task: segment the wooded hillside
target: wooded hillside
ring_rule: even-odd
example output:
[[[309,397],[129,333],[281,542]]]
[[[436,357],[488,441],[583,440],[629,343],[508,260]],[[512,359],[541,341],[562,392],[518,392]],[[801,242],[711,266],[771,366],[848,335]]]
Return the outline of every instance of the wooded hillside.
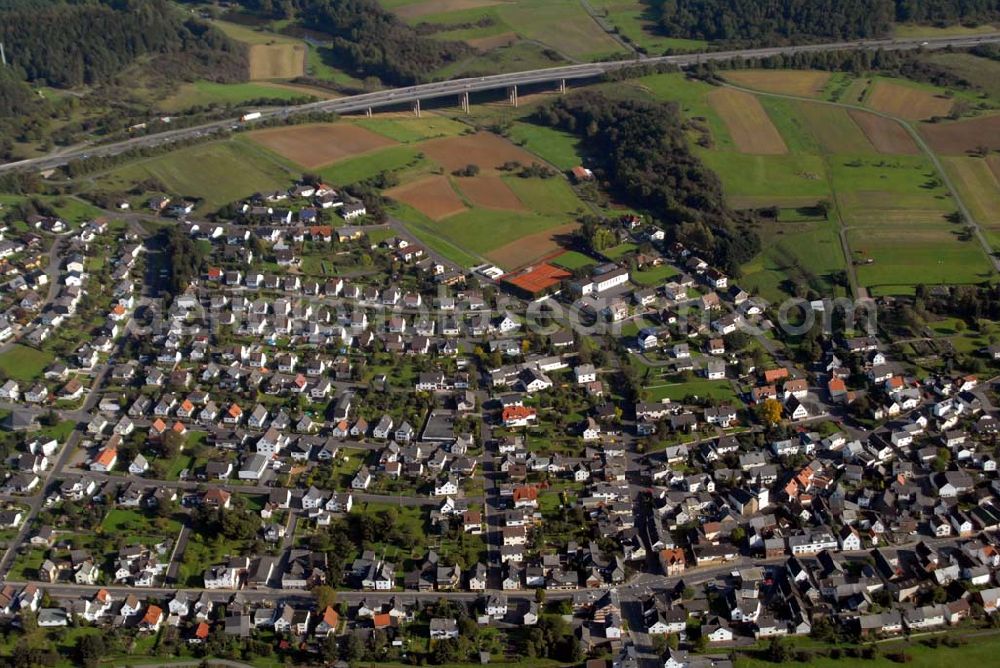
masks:
[[[171,71],[181,78],[203,78],[218,81],[238,81],[246,78],[246,55],[243,47],[208,25],[188,18],[164,0],[106,0],[76,3],[33,3],[21,1],[0,6],[0,39],[4,44],[8,61],[16,72],[28,81],[60,87],[98,84],[109,80],[144,56],[170,55]]]
[[[816,38],[833,39],[873,38],[889,33],[893,21],[928,23],[983,22],[1000,19],[1000,0],[653,0],[654,9],[659,12],[659,25],[665,34],[677,37],[746,42],[781,41]]]
[[[714,263],[736,276],[741,265],[759,252],[759,239],[751,230],[741,229],[735,213],[725,204],[721,181],[690,151],[679,109],[675,103],[669,103],[614,99],[596,91],[586,91],[560,99],[539,109],[535,116],[538,122],[559,128],[580,136],[590,155],[602,156],[604,176],[610,187],[624,203],[650,211],[673,236],[713,254]]]

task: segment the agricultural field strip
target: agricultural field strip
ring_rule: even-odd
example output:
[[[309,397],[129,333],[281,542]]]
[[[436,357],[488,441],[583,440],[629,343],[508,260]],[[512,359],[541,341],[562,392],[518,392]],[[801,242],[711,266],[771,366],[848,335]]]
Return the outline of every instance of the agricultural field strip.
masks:
[[[872,113],[898,123],[903,126],[924,154],[928,156],[945,186],[955,200],[963,217],[971,226],[977,239],[990,262],[995,272],[1000,273],[1000,259],[994,257],[992,248],[987,240],[982,227],[966,204],[940,159],[910,122],[887,113],[861,106],[840,102],[833,102],[792,95],[767,92],[745,88],[726,83],[722,85],[746,92],[755,94],[828,105]],[[847,253],[846,258],[852,257]]]

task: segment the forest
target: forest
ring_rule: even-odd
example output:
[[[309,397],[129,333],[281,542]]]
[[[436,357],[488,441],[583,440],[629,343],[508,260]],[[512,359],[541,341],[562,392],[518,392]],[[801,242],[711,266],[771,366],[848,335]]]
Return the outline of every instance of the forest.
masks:
[[[472,48],[462,42],[438,40],[426,37],[385,9],[375,0],[288,0],[282,3],[269,0],[240,0],[240,4],[249,11],[270,18],[297,18],[304,27],[328,34],[333,38],[332,48],[335,56],[353,74],[358,77],[375,76],[390,85],[408,85],[426,80],[428,74],[452,62],[462,59],[472,53]]]
[[[4,45],[7,59],[19,77],[34,83],[66,88],[108,82],[143,56],[164,58],[170,65],[169,70],[179,76],[217,81],[238,81],[246,78],[247,64],[245,48],[209,25],[187,18],[165,0],[108,0],[74,3],[51,2],[47,3],[12,2],[0,2],[0,40]]]
[[[590,155],[602,156],[604,173],[609,187],[624,203],[647,210],[663,224],[671,236],[713,255],[713,262],[733,275],[739,275],[739,266],[759,253],[759,238],[738,219],[737,214],[726,206],[720,180],[691,151],[685,136],[684,124],[676,104],[635,100],[618,100],[596,91],[585,91],[556,101],[539,109],[534,119],[541,124],[556,127],[580,136]]]
[[[750,43],[820,39],[850,39],[879,37],[888,33],[894,21],[923,23],[952,24],[962,22],[987,22],[1000,18],[1000,3],[996,0],[658,0],[652,4],[659,17],[659,26],[667,36]]]

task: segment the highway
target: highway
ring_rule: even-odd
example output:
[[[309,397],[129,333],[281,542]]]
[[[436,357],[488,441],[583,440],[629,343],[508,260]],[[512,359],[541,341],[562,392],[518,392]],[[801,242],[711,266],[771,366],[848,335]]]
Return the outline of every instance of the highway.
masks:
[[[0,165],[0,173],[28,169],[40,171],[59,167],[79,158],[116,155],[129,150],[194,138],[236,127],[252,126],[263,121],[316,112],[355,113],[419,101],[527,85],[596,78],[613,71],[634,66],[669,64],[684,68],[708,62],[736,58],[753,59],[822,51],[869,50],[895,50],[967,48],[986,43],[1000,42],[1000,32],[972,36],[892,40],[888,39],[801,45],[686,54],[594,63],[587,63],[471,78],[454,79],[380,91],[298,105],[262,110],[260,118],[244,124],[238,117],[190,127],[164,131],[109,144],[65,150],[58,154],[23,160]]]

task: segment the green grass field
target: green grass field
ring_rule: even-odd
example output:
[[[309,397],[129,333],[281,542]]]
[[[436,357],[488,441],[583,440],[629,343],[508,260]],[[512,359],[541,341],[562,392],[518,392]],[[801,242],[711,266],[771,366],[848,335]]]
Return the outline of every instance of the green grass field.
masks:
[[[318,90],[305,88],[294,88],[287,85],[251,82],[227,84],[204,81],[182,84],[175,93],[158,104],[159,108],[169,112],[175,112],[195,106],[205,106],[215,104],[240,106],[251,100],[266,98],[285,100],[310,98],[330,97]]]
[[[930,62],[949,71],[986,91],[994,101],[1000,101],[1000,62],[966,53],[935,53],[929,57]]]
[[[519,213],[482,209],[473,209],[455,215],[433,224],[437,234],[466,250],[480,254],[485,254],[521,237],[563,225],[569,222],[565,217],[532,213]]]
[[[413,208],[399,202],[393,201],[388,208],[389,213],[403,222],[409,231],[428,247],[460,266],[470,267],[487,261],[482,256],[469,253],[450,239],[437,227],[437,223]]]
[[[754,155],[725,151],[705,151],[699,154],[707,166],[717,173],[722,180],[726,196],[734,206],[740,207],[746,205],[739,203],[752,200],[755,206],[797,204],[803,201],[815,201],[830,195],[824,160],[818,155],[794,153],[784,155]]]
[[[572,216],[584,210],[584,205],[565,179],[557,176],[546,179],[536,178],[522,178],[517,176],[503,177],[504,181],[527,208],[539,214],[555,216]],[[571,222],[570,218],[563,222]]]
[[[852,229],[847,232],[849,244],[856,257],[875,260],[870,264],[856,266],[859,283],[870,287],[875,294],[909,294],[917,284],[959,284],[976,283],[988,280],[994,275],[987,259],[978,243],[973,239],[959,241],[960,229],[956,225],[954,230],[936,229],[908,229],[901,227],[876,228],[872,227]]]
[[[357,120],[356,124],[383,136],[387,137],[401,143],[412,143],[434,138],[459,135],[470,128],[464,124],[446,117],[428,115],[421,118],[384,118],[376,117]]]
[[[655,17],[648,3],[640,0],[588,0],[602,18],[615,27],[624,38],[642,51],[651,55],[661,55],[669,50],[678,51],[689,51],[704,50],[708,45],[706,41],[666,37],[659,34],[655,25]]]
[[[524,122],[514,122],[510,130],[510,139],[521,146],[562,170],[568,170],[581,163],[578,138],[569,133],[547,127]]]
[[[181,528],[180,522],[171,518],[154,518],[143,513],[142,511],[124,508],[112,508],[105,517],[101,524],[101,531],[108,535],[117,535],[124,536],[126,540],[132,544],[145,543],[149,545],[168,539],[175,539]]]
[[[636,283],[646,286],[657,286],[662,284],[680,273],[672,264],[664,264],[657,267],[637,271],[632,274],[632,278]]]
[[[216,20],[211,23],[233,39],[249,44],[298,44],[302,42],[295,38],[266,30],[258,30],[251,27],[227,21]]]
[[[668,73],[647,76],[632,80],[630,84],[637,87],[651,97],[658,100],[676,102],[684,116],[689,118],[702,119],[710,131],[715,149],[722,150],[736,148],[724,123],[705,98],[716,88],[704,82],[688,79],[683,73]]]
[[[942,666],[963,665],[992,665],[996,655],[1000,650],[1000,635],[985,635],[968,638],[966,644],[956,648],[940,647],[932,648],[922,644],[919,639],[899,641],[879,644],[880,656],[872,660],[856,661],[823,657],[816,657],[804,662],[796,661],[794,665],[806,668],[833,668],[847,664],[862,665],[872,668],[891,668],[902,664],[886,658],[885,654],[903,652],[911,658],[904,664],[916,668],[938,668]],[[735,663],[736,668],[766,668],[775,664],[764,660],[740,656]],[[794,641],[785,641],[791,646]]]
[[[198,208],[201,212],[213,211],[225,204],[250,195],[254,192],[287,188],[301,171],[284,164],[280,158],[241,139],[186,147],[157,157],[128,164],[113,170],[97,179],[98,186],[113,190],[126,190],[134,183],[150,178],[155,178],[161,181],[171,193],[183,197],[202,200]]]
[[[43,371],[53,362],[54,358],[52,354],[22,345],[16,344],[9,350],[0,354],[0,373],[3,377],[26,381],[40,377]]]
[[[439,37],[446,39],[471,39],[513,32],[523,39],[536,41],[568,57],[583,60],[595,60],[624,52],[623,48],[592,19],[577,0],[520,0],[515,3],[499,3],[494,5],[407,17],[411,23],[423,22],[448,26],[474,22],[485,16],[491,17],[494,23],[485,30],[477,28],[470,29],[464,28],[438,33]],[[391,8],[416,4],[411,2],[398,2],[388,0],[381,3]]]
[[[647,401],[656,402],[666,399],[673,401],[680,401],[691,395],[701,398],[708,398],[718,402],[726,402],[737,403],[738,399],[729,382],[724,380],[712,381],[702,378],[694,378],[687,380],[679,378],[669,378],[663,383],[653,384],[643,388],[642,393]]]
[[[551,261],[550,264],[564,268],[571,271],[582,268],[595,265],[599,262],[591,257],[575,251],[568,251]]]
[[[763,297],[771,301],[780,301],[792,291],[787,288],[785,281],[799,282],[825,295],[833,295],[836,291],[833,279],[835,273],[845,268],[845,260],[834,223],[795,223],[781,222],[764,225],[760,229],[763,252],[743,267],[743,276],[739,282],[744,289],[757,291]]]
[[[431,167],[434,164],[427,160],[415,145],[400,145],[388,147],[362,156],[345,159],[319,171],[320,177],[336,185],[346,185],[370,178],[382,172],[417,171]]]
[[[9,194],[0,194],[0,204],[4,207],[10,207],[27,200],[37,200],[51,208],[65,221],[69,223],[78,224],[94,219],[102,214],[101,210],[86,202],[75,197],[69,196],[31,195],[30,196]]]

